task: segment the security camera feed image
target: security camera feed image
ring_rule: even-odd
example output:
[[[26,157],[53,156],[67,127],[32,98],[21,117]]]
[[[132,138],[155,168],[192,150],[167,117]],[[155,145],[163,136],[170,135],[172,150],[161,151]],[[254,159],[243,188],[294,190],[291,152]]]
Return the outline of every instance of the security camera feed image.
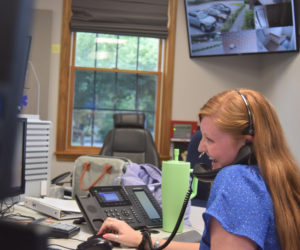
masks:
[[[242,54],[282,52],[298,51],[295,17],[294,0],[245,0],[235,1],[189,0],[185,0],[185,6],[190,54],[191,57]]]

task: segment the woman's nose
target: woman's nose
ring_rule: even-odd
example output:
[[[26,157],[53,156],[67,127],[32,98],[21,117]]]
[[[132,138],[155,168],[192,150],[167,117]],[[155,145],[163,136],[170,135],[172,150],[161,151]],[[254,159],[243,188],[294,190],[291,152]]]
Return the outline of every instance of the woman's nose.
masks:
[[[200,140],[200,142],[198,148],[198,152],[205,152],[205,146],[203,140]]]

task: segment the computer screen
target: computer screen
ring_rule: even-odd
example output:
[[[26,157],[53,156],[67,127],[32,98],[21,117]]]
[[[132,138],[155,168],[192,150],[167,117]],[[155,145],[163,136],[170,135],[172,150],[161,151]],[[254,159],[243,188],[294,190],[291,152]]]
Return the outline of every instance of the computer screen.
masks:
[[[25,170],[26,148],[26,137],[27,119],[18,117],[17,120],[17,126],[15,142],[15,146],[13,159],[11,167],[12,173],[10,185],[10,189],[8,191],[7,195],[10,196],[15,196],[20,195],[25,193]]]
[[[22,177],[19,176],[22,163],[18,154],[23,150],[21,145],[25,145],[19,132],[24,132],[24,123],[20,125],[20,121],[17,116],[18,112],[18,108],[21,102],[23,93],[28,53],[28,38],[30,30],[33,0],[5,0],[0,2],[0,32],[1,36],[0,43],[0,200],[22,191]],[[42,250],[47,249],[47,233],[43,233],[42,230],[35,230],[24,225],[3,220],[0,220],[0,238],[1,244],[9,249],[21,249]]]

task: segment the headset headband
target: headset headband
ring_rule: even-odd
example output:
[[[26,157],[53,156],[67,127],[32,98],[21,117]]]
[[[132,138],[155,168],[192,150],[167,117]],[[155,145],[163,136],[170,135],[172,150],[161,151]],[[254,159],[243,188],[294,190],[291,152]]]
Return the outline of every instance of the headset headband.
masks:
[[[250,135],[254,136],[254,128],[253,119],[250,107],[248,101],[244,95],[240,92],[237,90],[235,90],[242,98],[246,106],[249,118],[249,128],[246,129],[244,133]]]

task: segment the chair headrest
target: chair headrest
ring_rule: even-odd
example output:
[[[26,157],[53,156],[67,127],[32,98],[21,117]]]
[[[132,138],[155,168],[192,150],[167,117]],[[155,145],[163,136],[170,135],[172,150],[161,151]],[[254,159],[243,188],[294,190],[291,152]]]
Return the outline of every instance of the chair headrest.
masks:
[[[114,127],[117,128],[124,128],[122,127],[131,128],[144,128],[145,118],[145,114],[143,113],[116,113],[118,114],[114,114]]]

